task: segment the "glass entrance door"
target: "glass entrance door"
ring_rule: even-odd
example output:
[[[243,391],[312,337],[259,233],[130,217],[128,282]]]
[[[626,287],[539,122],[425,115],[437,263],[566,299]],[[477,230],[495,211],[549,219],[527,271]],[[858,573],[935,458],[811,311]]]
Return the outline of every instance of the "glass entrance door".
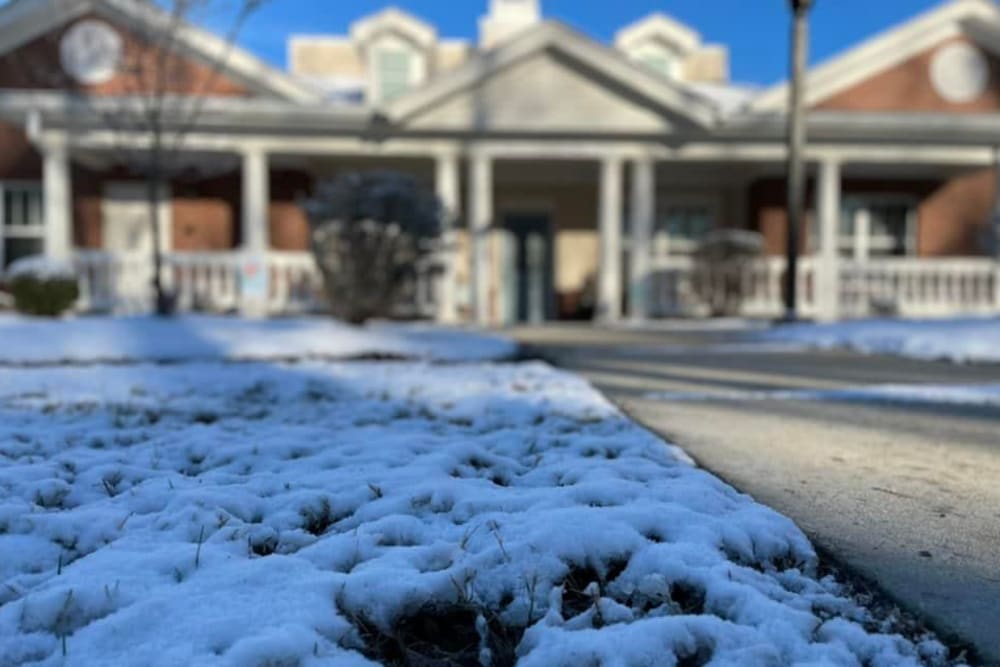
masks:
[[[518,214],[506,216],[504,227],[507,233],[508,247],[505,276],[506,292],[508,299],[508,320],[514,323],[540,323],[553,318],[553,258],[551,222],[546,214]]]

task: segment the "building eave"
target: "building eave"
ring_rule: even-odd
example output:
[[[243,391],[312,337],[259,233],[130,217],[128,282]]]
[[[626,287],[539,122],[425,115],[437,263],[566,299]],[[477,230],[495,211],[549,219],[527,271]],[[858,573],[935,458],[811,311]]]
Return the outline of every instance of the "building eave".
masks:
[[[811,142],[840,141],[896,141],[914,144],[948,144],[1000,146],[1000,116],[988,113],[878,112],[836,111],[811,111],[806,120]],[[745,113],[728,119],[714,134],[717,138],[728,140],[753,140],[784,141],[787,133],[787,122],[785,113]]]
[[[165,130],[172,133],[177,127],[191,125],[200,132],[214,132],[220,134],[234,134],[256,131],[291,134],[337,132],[352,132],[360,134],[370,131],[373,125],[373,114],[366,108],[337,106],[326,104],[306,105],[296,102],[239,97],[199,99],[180,96],[163,100]],[[139,120],[145,103],[141,97],[87,97],[55,91],[8,91],[0,91],[0,116],[15,122],[24,122],[34,114],[46,128],[127,130],[142,132],[146,129]],[[116,118],[134,119],[132,123],[115,123]]]

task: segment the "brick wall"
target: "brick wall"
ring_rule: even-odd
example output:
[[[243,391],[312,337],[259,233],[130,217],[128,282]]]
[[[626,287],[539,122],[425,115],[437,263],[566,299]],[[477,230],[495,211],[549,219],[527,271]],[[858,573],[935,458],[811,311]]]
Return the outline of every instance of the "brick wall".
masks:
[[[135,94],[146,83],[147,89],[151,89],[152,73],[158,71],[152,65],[158,55],[149,40],[119,26],[114,26],[123,39],[124,64],[121,70],[134,73],[117,75],[105,83],[94,86],[80,86],[63,72],[60,62],[59,47],[62,36],[80,20],[95,19],[110,24],[107,19],[97,16],[87,16],[42,36],[0,57],[0,88],[21,89],[74,89],[96,95]],[[196,93],[223,96],[236,96],[250,94],[244,86],[219,74],[215,64],[200,61],[190,57],[177,55],[169,58],[167,67],[160,69],[166,76],[164,90],[174,93]]]
[[[941,44],[878,74],[816,105],[816,109],[856,111],[909,111],[962,113],[977,112],[991,112],[1000,109],[1000,60],[991,56],[987,57],[990,67],[990,83],[983,95],[967,103],[957,104],[947,101],[936,92],[931,79],[931,64],[938,51],[946,45],[968,40],[956,37]]]

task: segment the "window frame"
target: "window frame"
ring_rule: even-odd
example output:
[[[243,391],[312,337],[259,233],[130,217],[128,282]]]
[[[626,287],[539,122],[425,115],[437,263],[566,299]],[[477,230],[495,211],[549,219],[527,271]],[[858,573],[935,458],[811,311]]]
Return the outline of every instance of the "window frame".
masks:
[[[631,54],[632,60],[646,71],[658,76],[673,80],[681,79],[683,57],[679,50],[669,45],[658,42],[647,42],[632,49]],[[666,68],[653,67],[650,62],[654,59],[661,59],[666,63]]]
[[[366,65],[366,103],[376,107],[389,105],[393,100],[386,100],[382,94],[381,70],[379,66],[380,54],[386,51],[400,51],[406,53],[409,63],[408,89],[404,95],[418,87],[429,78],[431,61],[427,48],[409,36],[396,31],[381,31],[366,40],[362,47],[364,51],[364,58]]]
[[[42,180],[18,179],[10,179],[8,180],[0,180],[0,273],[6,270],[7,262],[7,239],[31,239],[40,240],[42,244],[42,251],[44,252],[46,238],[45,229],[45,217],[44,186]],[[40,206],[40,222],[34,224],[13,226],[8,224],[7,217],[7,192],[28,189],[38,191]]]
[[[708,214],[709,220],[708,232],[719,228],[722,206],[719,196],[707,193],[703,194],[686,193],[682,194],[665,193],[657,196],[656,215],[653,226],[651,242],[653,256],[659,258],[690,255],[698,249],[699,241],[681,237],[671,236],[666,225],[668,212],[672,207],[697,208],[704,208]],[[666,252],[659,252],[662,236],[666,237],[665,244]],[[662,225],[663,233],[659,230]]]
[[[840,257],[857,261],[897,257],[915,257],[918,253],[920,210],[920,199],[913,195],[901,193],[872,193],[851,195],[843,199],[838,225],[838,253]],[[874,237],[872,233],[871,212],[874,207],[898,205],[907,208],[904,236],[902,240],[904,251],[903,255],[881,254],[873,254],[873,250],[887,250],[896,246],[895,237],[889,236]],[[851,235],[844,234],[844,222],[853,210],[854,218],[851,222]]]
[[[401,45],[379,45],[374,50],[375,89],[378,102],[384,104],[388,104],[402,96],[413,89],[418,62],[417,55],[410,49]],[[386,94],[386,81],[384,61],[388,57],[402,57],[405,61],[405,84],[403,89],[391,96]],[[403,73],[401,67],[399,74]]]

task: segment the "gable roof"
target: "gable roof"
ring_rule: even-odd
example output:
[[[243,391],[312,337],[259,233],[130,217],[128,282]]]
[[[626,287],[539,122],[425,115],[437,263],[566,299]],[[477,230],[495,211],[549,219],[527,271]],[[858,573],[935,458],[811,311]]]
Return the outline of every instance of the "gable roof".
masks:
[[[517,37],[492,50],[480,53],[464,65],[397,99],[386,110],[388,118],[395,122],[402,122],[460,92],[475,86],[514,63],[547,50],[552,50],[580,63],[614,81],[624,89],[629,90],[697,126],[710,127],[718,120],[718,110],[711,102],[682,85],[647,71],[633,63],[619,53],[558,22],[547,21],[527,30]]]
[[[984,25],[1000,29],[1000,7],[992,0],[946,0],[944,3],[877,35],[815,67],[807,74],[805,106],[813,106],[875,75],[907,60],[951,37],[967,33],[974,37],[977,30],[981,33]],[[788,97],[788,82],[764,90],[751,104],[752,111],[785,111]],[[1000,48],[1000,44],[992,44],[993,49]]]
[[[13,0],[0,8],[0,54],[7,53],[69,21],[91,12],[148,29],[165,28],[173,23],[174,18],[153,3],[146,0]],[[208,31],[189,23],[183,23],[177,31],[175,40],[179,48],[196,58],[215,63],[222,63],[222,71],[235,80],[260,93],[295,102],[318,102],[321,98],[319,94],[278,69],[272,67],[240,47]]]

